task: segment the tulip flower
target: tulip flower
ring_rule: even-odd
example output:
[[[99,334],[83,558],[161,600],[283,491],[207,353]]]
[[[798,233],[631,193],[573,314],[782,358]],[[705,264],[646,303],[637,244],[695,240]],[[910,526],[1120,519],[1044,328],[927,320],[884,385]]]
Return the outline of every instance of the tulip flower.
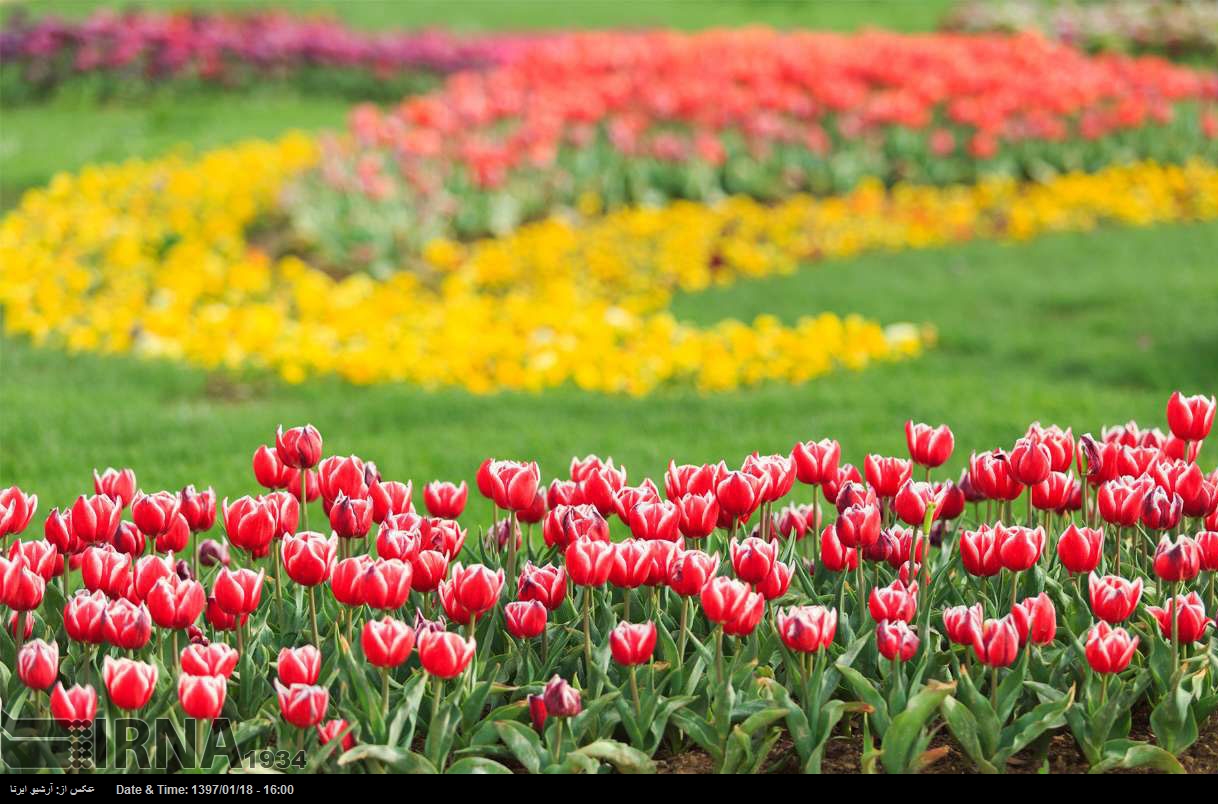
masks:
[[[1077,496],[1081,508],[1081,486],[1071,473],[1051,472],[1047,479],[1031,487],[1031,501],[1034,508],[1041,511],[1050,511],[1060,513],[1075,509],[1073,504]]]
[[[823,607],[810,605],[790,608],[784,611],[780,610],[776,617],[776,628],[784,644],[793,651],[801,653],[814,653],[829,646],[833,642],[836,631],[838,614],[836,610]]]
[[[555,674],[543,689],[542,698],[548,715],[555,717],[574,717],[582,711],[582,705],[580,692],[572,687],[568,682]]]
[[[231,570],[227,568],[222,568],[216,578],[213,591],[218,604],[228,612],[235,615],[248,614],[256,610],[260,600],[265,571],[261,570],[256,573],[249,569]]]
[[[666,583],[677,594],[685,598],[691,597],[699,594],[710,578],[715,577],[719,564],[719,555],[710,554],[697,550],[678,550],[668,561]]]
[[[176,519],[181,505],[180,497],[175,492],[161,491],[150,495],[137,493],[131,505],[133,521],[145,536],[154,537],[168,530]]]
[[[100,591],[87,594],[82,590],[68,600],[64,610],[63,621],[68,638],[74,641],[90,644],[99,644],[104,641],[104,626],[108,601],[104,593]]]
[[[458,519],[465,508],[468,496],[468,487],[463,480],[458,486],[447,482],[435,481],[424,486],[424,503],[429,513],[433,516],[448,519]]]
[[[285,468],[286,481],[283,487],[290,498],[298,502],[303,498],[307,502],[314,502],[321,496],[320,479],[318,472],[314,470],[301,470]],[[302,491],[302,477],[304,486]]]
[[[334,534],[327,538],[320,533],[309,531],[303,531],[293,535],[286,535],[282,541],[280,549],[283,566],[291,580],[303,586],[313,587],[328,580],[333,569],[337,550],[337,538]]]
[[[700,599],[704,614],[711,623],[725,624],[741,617],[744,613],[764,604],[764,598],[758,593],[752,592],[747,584],[738,580],[720,576],[711,579],[700,592]]]
[[[1104,535],[1102,530],[1076,526],[1072,523],[1063,532],[1057,543],[1057,557],[1062,564],[1070,573],[1091,573],[1096,569],[1103,554]]]
[[[142,708],[149,702],[156,687],[157,675],[157,665],[124,658],[116,659],[106,655],[103,664],[103,676],[109,699],[116,707],[129,711],[134,711]]]
[[[1085,644],[1085,656],[1090,666],[1095,672],[1105,674],[1119,673],[1127,668],[1137,648],[1139,638],[1130,636],[1123,628],[1113,628],[1106,622],[1100,622],[1089,630]]]
[[[684,538],[699,539],[706,537],[715,530],[720,514],[718,502],[712,491],[699,494],[686,494],[676,499],[676,504],[679,510],[679,529]]]
[[[635,539],[674,541],[679,537],[679,526],[681,519],[681,511],[675,503],[667,501],[648,502],[644,501],[636,504],[629,509],[627,522]]]
[[[1013,606],[1010,616],[1016,627],[1021,647],[1030,640],[1035,644],[1040,645],[1050,644],[1056,637],[1056,610],[1049,596],[1043,592],[1035,597],[1029,597]]]
[[[1033,438],[1023,437],[1016,442],[1009,456],[1010,471],[1015,480],[1026,486],[1039,484],[1048,478],[1052,470],[1052,455],[1048,447]]]
[[[946,425],[935,427],[925,424],[916,424],[910,419],[905,426],[906,439],[910,456],[914,463],[928,468],[934,468],[942,465],[950,458],[954,448],[954,436],[950,428]]]
[[[226,695],[227,677],[223,675],[208,675],[183,673],[179,676],[177,689],[180,704],[184,713],[188,716],[197,720],[213,720],[221,715]]]
[[[329,694],[327,688],[299,683],[284,684],[279,680],[275,680],[275,687],[282,718],[291,725],[303,729],[315,726],[323,721],[329,702]]]
[[[1017,629],[1009,615],[1000,619],[988,619],[983,622],[981,628],[974,632],[973,648],[980,662],[985,665],[994,668],[1009,666],[1018,655],[1020,643]]]
[[[886,498],[895,497],[901,486],[910,479],[912,472],[912,461],[891,457],[887,457],[871,454],[866,457],[864,464],[864,470],[867,482],[875,491],[878,496]]]
[[[1003,567],[996,531],[983,523],[977,531],[962,531],[960,535],[960,555],[963,566],[968,573],[977,577],[991,577],[998,574]]]
[[[1089,592],[1092,611],[1098,618],[1110,624],[1122,622],[1132,615],[1141,597],[1143,583],[1140,577],[1131,582],[1120,577],[1111,575],[1100,577],[1093,572],[1089,576]]]
[[[675,501],[682,497],[689,496],[703,497],[709,494],[713,500],[716,478],[716,467],[710,464],[678,466],[674,461],[670,460],[665,476],[665,487],[667,498]]]
[[[901,520],[910,526],[920,526],[924,524],[929,506],[934,503],[934,516],[937,520],[939,513],[939,500],[932,484],[911,480],[907,480],[899,489],[893,501],[893,509]]]
[[[220,607],[214,596],[208,597],[205,608],[205,620],[212,628],[218,631],[236,631],[239,627],[243,627],[248,621],[249,615],[244,614],[240,615],[231,614]]]
[[[461,674],[469,664],[474,655],[476,644],[473,638],[467,639],[453,632],[428,630],[418,636],[418,649],[420,661],[425,671],[435,677],[442,679],[451,679]]]
[[[34,640],[23,645],[17,653],[17,675],[23,685],[34,690],[45,690],[55,683],[59,672],[59,652],[57,643],[53,640],[49,643],[42,640]]]
[[[761,583],[770,575],[777,557],[778,544],[750,536],[742,542],[732,541],[730,550],[734,572],[738,578],[746,583],[754,585]]]
[[[877,621],[890,620],[899,620],[911,623],[917,611],[916,590],[909,589],[898,580],[888,587],[873,587],[870,592],[869,603],[869,611],[873,619]]]
[[[110,542],[118,528],[122,511],[122,507],[113,499],[105,495],[86,497],[81,495],[72,506],[69,521],[74,538],[82,544],[103,543]]]
[[[505,579],[505,575],[502,569],[493,571],[484,565],[476,564],[465,567],[459,562],[452,566],[451,582],[455,596],[462,607],[476,614],[481,614],[491,609],[498,601]]]
[[[323,444],[321,435],[317,429],[310,424],[302,427],[293,427],[284,432],[282,425],[276,429],[275,453],[285,466],[298,469],[308,469],[317,465],[321,458]]]
[[[137,488],[135,472],[131,468],[116,469],[108,466],[100,475],[95,468],[93,471],[95,495],[104,495],[119,503],[119,509],[124,508],[131,504],[135,497]]]
[[[528,509],[533,503],[538,493],[540,482],[540,474],[536,462],[524,463],[513,461],[495,461],[490,467],[491,497],[498,508],[518,512]]]
[[[1012,470],[1009,456],[1001,449],[979,455],[974,454],[970,460],[968,473],[969,481],[975,489],[987,499],[1010,501],[1019,497],[1023,490],[1023,484],[1018,481]]]
[[[826,477],[822,483],[821,488],[826,500],[831,504],[836,505],[839,494],[843,486],[849,483],[862,483],[862,476],[857,468],[849,464],[843,464],[838,467],[837,474]]]
[[[755,452],[747,457],[742,466],[742,471],[764,481],[764,487],[761,493],[762,501],[768,503],[776,502],[789,493],[795,480],[795,469],[792,459],[784,455],[772,455],[762,456]]]
[[[70,512],[61,512],[57,509],[52,509],[44,524],[44,535],[47,541],[54,545],[61,554],[68,556],[79,552],[81,544],[75,535],[70,524]]]
[[[810,441],[797,443],[793,448],[791,456],[797,479],[802,483],[813,485],[821,485],[831,479],[835,479],[838,473],[840,456],[840,445],[836,440],[824,439],[818,442]]]
[[[1168,600],[1165,607],[1149,606],[1147,609],[1157,621],[1163,638],[1169,641],[1173,640],[1173,612],[1178,609],[1179,614],[1176,620],[1176,637],[1180,643],[1189,644],[1200,641],[1204,638],[1207,628],[1214,624],[1214,619],[1206,617],[1204,605],[1199,595],[1194,591],[1185,596],[1181,595]]]
[[[415,644],[415,631],[404,623],[389,617],[379,620],[370,620],[365,623],[361,633],[361,645],[365,658],[371,665],[383,668],[396,667],[407,660]]]
[[[1065,473],[1073,463],[1075,454],[1075,441],[1071,427],[1063,430],[1055,424],[1043,428],[1039,422],[1033,422],[1024,436],[1032,441],[1043,445],[1050,451],[1050,462],[1052,473]]]
[[[880,511],[877,505],[854,505],[840,512],[834,526],[836,536],[843,545],[854,548],[867,546],[873,543],[879,538],[881,521]]]
[[[731,636],[742,637],[752,634],[764,614],[765,596],[758,592],[745,598],[743,605],[733,612],[733,616],[722,624],[724,633]]]
[[[573,584],[580,586],[593,587],[605,586],[612,571],[615,555],[614,547],[611,543],[586,540],[578,540],[569,544],[565,551],[565,566]]]
[[[1034,529],[1020,526],[1007,527],[999,523],[994,530],[1000,560],[1004,568],[1014,572],[1026,571],[1036,564],[1042,554],[1046,536],[1044,529],[1040,527]]]
[[[1167,405],[1167,419],[1173,435],[1186,442],[1204,440],[1209,434],[1215,417],[1216,401],[1214,396],[1206,397],[1200,395],[1186,397],[1177,391],[1172,394]]]
[[[349,750],[357,744],[354,735],[349,729],[349,725],[345,719],[335,719],[317,724],[318,741],[320,745],[324,746],[335,740],[342,734],[341,741],[339,745],[340,750],[344,752]]]
[[[41,604],[45,593],[46,583],[43,577],[29,567],[23,556],[19,555],[11,561],[0,559],[0,602],[17,612],[28,612],[38,608]]]
[[[107,603],[103,613],[102,632],[104,640],[117,648],[128,650],[141,650],[151,638],[152,621],[147,607],[142,603],[136,604],[126,599],[120,599]]]
[[[436,590],[447,574],[448,564],[448,558],[444,553],[432,550],[421,550],[411,562],[412,574],[411,584],[413,590],[424,594]]]
[[[181,651],[179,665],[182,673],[186,675],[231,677],[239,658],[237,651],[226,644],[217,642],[206,645],[198,644],[189,645]]]
[[[396,559],[382,559],[374,561],[367,565],[364,571],[361,583],[364,602],[371,608],[389,611],[398,609],[405,605],[412,588],[412,564]]]
[[[945,609],[943,613],[944,633],[950,642],[958,645],[973,646],[981,634],[981,629],[984,619],[983,606],[979,603],[969,607],[962,605]]]
[[[322,657],[318,648],[312,645],[306,645],[294,648],[283,647],[277,657],[276,671],[279,681],[286,685],[309,685],[316,684],[320,674]]]
[[[920,644],[919,636],[904,621],[880,621],[876,627],[876,637],[877,649],[882,656],[890,661],[906,662],[913,658]]]
[[[182,581],[175,575],[159,579],[149,593],[145,601],[152,618],[157,625],[164,628],[181,629],[194,623],[207,605],[207,597],[202,586],[197,581]]]
[[[1198,546],[1201,569],[1208,572],[1218,572],[1218,531],[1208,530],[1197,533],[1195,540]]]
[[[236,500],[230,507],[227,497],[223,502],[221,512],[227,538],[231,543],[255,556],[265,554],[275,534],[277,520],[276,513],[272,506],[263,500],[246,496]]]
[[[330,578],[330,588],[336,600],[341,604],[346,606],[357,607],[365,603],[365,597],[363,587],[363,581],[366,571],[372,566],[372,559],[366,555],[360,555],[336,562]]]
[[[1170,582],[1179,582],[1193,579],[1199,574],[1201,565],[1201,550],[1193,539],[1184,535],[1179,535],[1174,543],[1165,535],[1161,539],[1155,550],[1153,564],[1154,572],[1160,579]]]
[[[621,621],[610,633],[609,640],[612,658],[619,664],[627,667],[645,663],[651,659],[654,651],[657,635],[656,625],[650,621],[643,624],[635,624]]]
[[[739,471],[729,471],[716,483],[715,494],[721,513],[733,521],[749,517],[762,502],[769,483],[766,479]]]
[[[841,572],[847,570],[854,570],[858,567],[859,557],[856,547],[846,547],[838,537],[836,527],[832,525],[826,527],[821,531],[820,558],[823,565],[831,572]]]
[[[1183,513],[1183,501],[1179,494],[1169,493],[1161,487],[1155,487],[1146,496],[1143,503],[1141,522],[1149,530],[1169,530],[1175,528],[1179,523]]]
[[[345,493],[340,492],[331,505],[328,514],[331,526],[336,534],[341,538],[348,539],[365,537],[371,528],[373,520],[373,512],[372,503],[369,499],[348,497]]]
[[[577,481],[555,478],[547,489],[546,498],[547,509],[553,509],[559,506],[571,506],[583,503],[582,495],[579,483]]]
[[[63,562],[55,545],[46,540],[30,540],[26,541],[16,541],[9,547],[9,561],[22,560],[26,568],[40,576],[46,582],[63,573]]]
[[[546,565],[539,566],[527,561],[519,576],[517,586],[517,595],[520,601],[538,601],[549,611],[555,611],[567,597],[567,572],[562,566]]]
[[[286,488],[289,469],[280,459],[275,448],[264,445],[260,445],[254,453],[252,465],[255,478],[258,484],[269,490]]]
[[[532,639],[542,635],[546,629],[547,611],[546,606],[538,600],[522,601],[509,602],[504,608],[504,618],[506,627],[509,633],[518,639]]]
[[[762,594],[766,601],[778,599],[788,592],[793,574],[793,570],[791,566],[781,561],[776,560],[770,573],[765,580],[755,586],[756,591]]]
[[[59,682],[50,696],[50,711],[53,718],[65,728],[91,724],[96,718],[98,701],[96,692],[91,685],[76,685],[66,689]]]

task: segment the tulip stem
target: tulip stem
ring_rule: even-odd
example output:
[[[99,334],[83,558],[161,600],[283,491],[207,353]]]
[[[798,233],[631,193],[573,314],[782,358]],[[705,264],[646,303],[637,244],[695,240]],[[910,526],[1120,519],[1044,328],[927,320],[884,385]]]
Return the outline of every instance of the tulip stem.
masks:
[[[721,622],[716,629],[716,662],[718,683],[721,688],[724,684],[725,679],[723,642],[724,638],[724,628]]]
[[[204,751],[203,718],[195,718],[195,767],[201,769],[202,767],[202,759]]]
[[[556,720],[554,734],[554,744],[552,753],[556,764],[562,762],[562,755],[563,725],[565,717],[557,717]]]
[[[321,645],[319,634],[316,602],[315,595],[315,587],[309,586],[309,599],[312,629],[314,644],[320,651]]]
[[[1171,629],[1173,664],[1173,675],[1178,675],[1182,669],[1180,663],[1179,622],[1179,602],[1182,589],[1182,580],[1176,580],[1174,587],[1174,595],[1168,604],[1168,610],[1171,617]]]
[[[641,718],[641,707],[637,680],[636,665],[632,664],[630,667],[630,679],[631,691],[635,709],[636,715]]]
[[[435,727],[438,719],[439,708],[443,690],[443,678],[438,675],[434,677],[434,687],[431,714],[428,724],[429,733]]]
[[[678,639],[678,649],[677,662],[678,668],[682,668],[685,649],[687,644],[688,624],[689,598],[683,596],[682,603],[680,625],[680,631]],[[1211,576],[1211,598],[1213,594],[1213,579]]]
[[[514,582],[516,578],[517,544],[516,534],[517,524],[517,515],[515,509],[510,513],[508,532],[508,552],[507,575],[509,581]]]
[[[1016,571],[1017,572],[1012,573],[1012,591],[1011,604],[1012,610],[1017,605],[1019,585],[1018,587],[1020,573]]]
[[[591,614],[591,602],[593,587],[585,585],[582,597],[584,644],[585,671],[586,675],[585,684],[590,686],[592,673],[592,650],[590,624]]]
[[[548,629],[548,622],[543,626],[542,633],[541,662],[544,668],[548,662],[548,646],[549,642]]]
[[[996,713],[998,709],[998,666],[996,665],[992,667],[991,674],[991,705]]]
[[[389,676],[389,668],[383,666],[382,671],[382,716],[387,719],[389,708],[389,695],[390,691]]]

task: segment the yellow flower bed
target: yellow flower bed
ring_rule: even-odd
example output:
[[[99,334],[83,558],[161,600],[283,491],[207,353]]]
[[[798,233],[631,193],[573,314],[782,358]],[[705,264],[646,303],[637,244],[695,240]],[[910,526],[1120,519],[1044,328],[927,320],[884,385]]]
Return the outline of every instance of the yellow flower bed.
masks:
[[[188,158],[180,155],[90,168],[32,192],[0,224],[0,296],[6,330],[72,349],[162,356],[210,367],[264,366],[295,382],[313,374],[336,373],[356,383],[404,381],[426,386],[459,386],[478,392],[511,389],[539,390],[569,382],[593,390],[641,395],[664,383],[691,383],[704,390],[730,389],[769,380],[800,383],[841,366],[859,370],[873,361],[915,357],[934,334],[909,325],[884,326],[856,317],[823,313],[786,325],[769,316],[702,327],[679,322],[667,310],[673,292],[794,270],[803,261],[875,250],[925,247],[977,238],[1026,238],[1043,231],[1087,229],[1106,219],[1132,224],[1218,217],[1218,169],[1204,163],[1167,167],[1144,163],[1026,185],[993,180],[973,187],[899,187],[889,192],[867,183],[846,196],[828,199],[797,197],[772,208],[739,197],[711,206],[682,202],[658,209],[630,209],[587,219],[554,217],[500,238],[467,244],[434,241],[419,260],[383,281],[361,274],[335,278],[291,256],[273,260],[250,244],[245,230],[273,207],[286,182],[317,158],[312,139],[293,134],[276,142],[250,142]]]

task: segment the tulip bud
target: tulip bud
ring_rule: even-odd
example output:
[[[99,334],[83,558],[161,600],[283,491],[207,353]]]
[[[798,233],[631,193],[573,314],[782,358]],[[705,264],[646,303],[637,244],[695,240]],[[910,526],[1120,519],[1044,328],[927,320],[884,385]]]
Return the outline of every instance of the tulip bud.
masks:
[[[546,711],[550,717],[573,717],[582,712],[581,695],[563,679],[555,674],[544,688],[542,696]]]
[[[611,652],[614,660],[619,664],[626,666],[642,664],[650,660],[654,651],[657,635],[657,631],[654,623],[634,624],[627,622],[621,622],[611,631],[609,639]]]
[[[1127,668],[1136,650],[1139,640],[1136,636],[1131,639],[1128,633],[1122,628],[1113,628],[1106,622],[1101,622],[1091,628],[1087,636],[1085,647],[1085,656],[1090,666],[1095,672],[1108,674],[1121,672]]]
[[[39,640],[35,640],[22,646],[17,655],[17,674],[22,683],[27,687],[34,690],[45,690],[55,683],[58,676],[59,653],[57,643],[53,641],[49,643]]]
[[[538,600],[509,602],[504,608],[504,616],[506,628],[511,635],[519,639],[530,639],[538,637],[546,630],[547,608]]]
[[[318,464],[322,451],[322,438],[317,429],[310,424],[302,427],[293,427],[286,431],[280,426],[276,432],[276,455],[286,466],[298,469],[309,469]]]
[[[920,644],[918,636],[904,621],[882,621],[877,624],[876,631],[877,649],[884,658],[890,661],[896,659],[902,662],[906,662],[913,658]]]
[[[282,716],[286,722],[298,728],[308,728],[318,725],[324,719],[329,700],[328,690],[322,687],[296,683],[286,686],[276,679],[275,687]]]

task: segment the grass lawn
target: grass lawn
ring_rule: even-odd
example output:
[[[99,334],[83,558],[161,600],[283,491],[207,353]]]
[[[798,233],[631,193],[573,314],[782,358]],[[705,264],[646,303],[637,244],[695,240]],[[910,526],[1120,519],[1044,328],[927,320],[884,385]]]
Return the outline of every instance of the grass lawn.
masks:
[[[631,478],[660,477],[667,459],[740,461],[749,450],[786,451],[798,439],[838,436],[849,460],[859,462],[867,451],[903,453],[905,418],[951,423],[959,441],[952,469],[958,471],[970,450],[1010,444],[1033,418],[1075,427],[1076,434],[1136,417],[1142,424],[1164,426],[1164,404],[1172,388],[1211,393],[1218,387],[1218,319],[1212,314],[1218,283],[1212,257],[1218,247],[1218,223],[1051,236],[1023,245],[980,243],[954,249],[879,255],[811,266],[791,277],[747,283],[678,300],[679,315],[700,321],[772,311],[788,319],[816,309],[855,310],[884,321],[930,320],[940,328],[940,348],[918,361],[835,375],[801,387],[771,386],[713,397],[669,390],[642,401],[562,391],[537,396],[510,394],[478,398],[462,392],[429,393],[402,386],[362,388],[325,380],[293,388],[270,378],[235,379],[177,366],[122,358],[72,357],[5,339],[0,390],[0,484],[18,482],[50,505],[63,505],[88,485],[92,467],[132,465],[146,490],[212,483],[223,497],[255,491],[249,460],[256,445],[272,439],[275,425],[311,421],[323,431],[328,453],[355,453],[377,462],[387,477],[469,478],[484,456],[537,458],[547,476],[563,473],[572,454],[608,453],[631,468]],[[1208,450],[1201,462],[1210,467],[1218,453]]]

